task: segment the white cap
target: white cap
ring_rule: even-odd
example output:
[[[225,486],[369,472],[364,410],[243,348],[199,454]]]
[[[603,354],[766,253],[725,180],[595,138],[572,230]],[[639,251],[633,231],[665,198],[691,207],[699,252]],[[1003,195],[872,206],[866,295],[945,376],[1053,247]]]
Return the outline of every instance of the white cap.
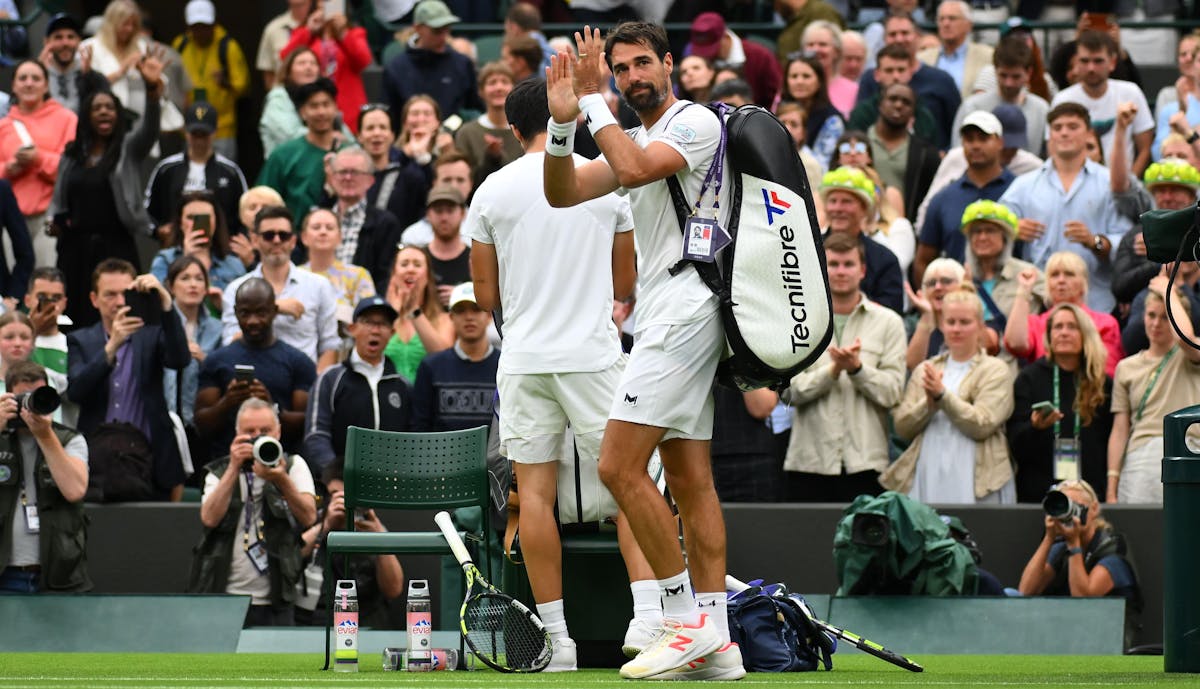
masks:
[[[959,130],[960,132],[968,127],[976,127],[985,133],[992,136],[1003,136],[1004,131],[1003,126],[999,119],[993,113],[983,110],[979,110],[971,113],[964,118]]]
[[[452,310],[458,304],[462,302],[469,302],[473,304],[477,304],[473,282],[466,282],[453,287],[449,301],[449,308]]]
[[[185,10],[185,23],[187,26],[198,25],[212,25],[216,23],[215,10],[213,3],[209,0],[190,0],[187,4]]]

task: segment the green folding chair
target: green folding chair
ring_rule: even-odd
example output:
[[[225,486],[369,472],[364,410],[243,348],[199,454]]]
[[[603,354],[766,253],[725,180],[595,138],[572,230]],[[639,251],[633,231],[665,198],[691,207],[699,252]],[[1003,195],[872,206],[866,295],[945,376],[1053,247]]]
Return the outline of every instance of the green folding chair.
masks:
[[[348,429],[344,470],[345,508],[348,516],[357,508],[380,508],[417,510],[448,509],[478,506],[483,514],[481,532],[461,535],[481,542],[485,556],[478,558],[485,568],[490,559],[488,543],[490,505],[486,460],[488,430],[486,426],[458,431],[425,433],[393,432],[352,427]],[[333,619],[332,564],[335,554],[342,553],[346,572],[350,554],[385,554],[404,553],[450,555],[451,551],[439,530],[431,522],[429,532],[353,532],[353,519],[347,519],[348,531],[333,531],[327,536],[324,591],[328,602],[325,635],[325,670],[330,666],[330,631]]]

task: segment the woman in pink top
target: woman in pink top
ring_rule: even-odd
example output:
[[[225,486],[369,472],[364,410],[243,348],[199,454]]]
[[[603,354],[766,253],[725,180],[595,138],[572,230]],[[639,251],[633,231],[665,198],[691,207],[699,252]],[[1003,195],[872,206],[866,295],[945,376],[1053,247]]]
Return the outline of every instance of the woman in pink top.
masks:
[[[372,58],[364,27],[350,27],[345,14],[337,13],[326,16],[320,4],[310,13],[305,25],[293,30],[289,41],[281,51],[280,58],[284,59],[295,49],[302,46],[310,48],[317,55],[322,75],[332,80],[337,88],[337,103],[343,122],[356,135],[358,110],[367,102],[361,74],[371,64]]]
[[[33,242],[37,265],[56,265],[56,240],[45,233],[44,214],[50,202],[57,175],[60,157],[67,143],[75,138],[77,115],[49,97],[47,68],[35,60],[25,60],[18,64],[14,72],[12,90],[16,103],[0,122],[0,177],[9,180]]]
[[[1037,279],[1036,270],[1026,268],[1018,276],[1018,294],[1008,318],[1004,335],[1004,344],[1015,357],[1029,361],[1041,358],[1045,353],[1045,332],[1054,306],[1064,303],[1074,304],[1090,317],[1098,332],[1106,350],[1105,373],[1111,377],[1118,363],[1124,356],[1119,324],[1113,316],[1093,311],[1086,306],[1088,279],[1087,267],[1081,257],[1069,251],[1061,251],[1051,255],[1047,261],[1045,271],[1048,308],[1044,314],[1034,315],[1029,314],[1029,296]]]

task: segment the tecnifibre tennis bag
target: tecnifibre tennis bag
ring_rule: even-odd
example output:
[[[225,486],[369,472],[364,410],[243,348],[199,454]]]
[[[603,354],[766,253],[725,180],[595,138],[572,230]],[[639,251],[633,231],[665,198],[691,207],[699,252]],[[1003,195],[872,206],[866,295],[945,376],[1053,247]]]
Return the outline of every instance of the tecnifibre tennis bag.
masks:
[[[691,263],[719,300],[726,337],[732,354],[719,365],[718,378],[721,383],[742,390],[786,387],[793,376],[815,362],[832,337],[832,314],[823,249],[810,189],[793,140],[783,124],[771,112],[751,104],[733,110],[722,104],[709,104],[724,124],[725,157],[720,198],[729,201],[719,209],[718,220],[733,238],[712,263],[684,260],[671,269],[674,274]],[[675,175],[667,179],[682,230],[698,201],[686,199]]]

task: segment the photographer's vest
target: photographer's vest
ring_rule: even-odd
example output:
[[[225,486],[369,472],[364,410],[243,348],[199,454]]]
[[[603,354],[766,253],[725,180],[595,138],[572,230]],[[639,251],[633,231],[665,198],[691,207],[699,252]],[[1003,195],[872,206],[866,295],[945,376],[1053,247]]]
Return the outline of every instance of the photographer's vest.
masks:
[[[1089,574],[1102,559],[1111,555],[1116,556],[1126,563],[1133,578],[1132,590],[1121,590],[1116,588],[1107,595],[1125,597],[1129,602],[1129,612],[1140,613],[1144,605],[1136,569],[1129,555],[1124,538],[1109,527],[1099,528],[1083,553],[1085,570]],[[1049,563],[1055,573],[1054,577],[1046,588],[1042,595],[1070,596],[1069,571],[1069,554],[1064,547],[1056,560]]]
[[[55,482],[40,450],[34,462],[35,490],[40,529],[38,534],[39,562],[42,568],[40,585],[45,591],[66,592],[90,591],[94,587],[87,570],[86,545],[88,519],[84,512],[82,501],[74,503],[64,499]],[[12,548],[12,520],[17,511],[21,490],[20,485],[24,471],[19,440],[14,432],[0,432],[0,570],[8,566]],[[55,422],[52,429],[63,447],[79,433]]]
[[[273,606],[295,603],[296,587],[302,576],[301,528],[296,525],[286,500],[274,484],[266,481],[263,487],[263,538],[268,556],[267,574],[270,586],[270,601]],[[235,554],[235,544],[239,544],[244,504],[240,485],[233,492],[225,515],[217,526],[206,530],[200,542],[193,550],[194,556],[187,591],[191,593],[224,593],[228,582],[232,556],[246,557],[239,545]],[[229,459],[225,457],[204,467],[220,479],[228,467]],[[290,471],[293,459],[289,454],[286,458],[286,469]]]

